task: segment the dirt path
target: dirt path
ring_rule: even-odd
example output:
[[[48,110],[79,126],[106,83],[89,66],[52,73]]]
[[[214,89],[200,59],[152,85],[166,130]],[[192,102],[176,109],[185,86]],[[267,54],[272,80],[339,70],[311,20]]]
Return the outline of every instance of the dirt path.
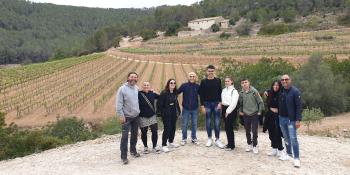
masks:
[[[242,131],[236,132],[236,149],[232,152],[221,150],[216,147],[208,148],[204,146],[204,138],[206,138],[206,133],[202,131],[198,133],[201,143],[198,147],[190,144],[168,153],[142,155],[138,159],[131,158],[129,166],[122,166],[119,157],[119,144],[120,136],[109,136],[96,140],[84,142],[47,151],[42,153],[7,161],[0,162],[0,175],[20,175],[24,174],[29,175],[48,175],[63,174],[78,175],[101,174],[105,175],[126,174],[159,174],[163,175],[170,174],[190,174],[194,175],[211,174],[249,174],[260,175],[279,174],[288,175],[286,174],[329,175],[341,174],[343,175],[350,174],[350,139],[335,139],[322,137],[300,136],[301,159],[302,165],[300,169],[297,169],[292,166],[292,161],[284,162],[280,161],[275,157],[270,157],[266,155],[269,149],[269,142],[267,134],[259,133],[260,154],[256,155],[244,152],[245,144],[245,137]],[[180,132],[178,129],[175,141],[180,141]],[[226,141],[225,135],[222,131],[221,136],[224,142]],[[138,150],[142,150],[142,146],[139,140],[138,145]]]

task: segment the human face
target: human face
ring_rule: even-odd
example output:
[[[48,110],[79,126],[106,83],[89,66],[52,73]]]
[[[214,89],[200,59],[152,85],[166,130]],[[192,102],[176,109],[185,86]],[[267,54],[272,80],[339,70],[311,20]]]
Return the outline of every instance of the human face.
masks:
[[[148,93],[151,87],[149,82],[144,82],[142,88],[142,89],[144,92]]]
[[[195,83],[197,78],[196,74],[194,72],[190,72],[192,73],[189,73],[188,77],[190,82],[193,83]]]
[[[245,81],[241,81],[241,87],[244,88],[242,89],[246,91],[249,90],[250,86],[250,84],[249,80],[243,80]]]
[[[232,85],[233,83],[233,81],[229,78],[225,78],[225,87],[228,87]]]
[[[289,88],[291,84],[291,80],[289,76],[287,75],[283,75],[281,78],[281,82],[283,87],[287,89]]]
[[[213,78],[215,73],[215,69],[207,69],[207,75],[209,78]]]
[[[280,88],[279,85],[278,81],[277,83],[276,81],[273,86],[273,88],[274,92],[278,92]]]
[[[138,76],[135,74],[130,74],[127,81],[128,81],[129,84],[133,86],[134,84],[135,86],[138,80]]]
[[[170,90],[174,90],[176,86],[176,81],[172,80],[171,80],[169,84],[169,88]]]

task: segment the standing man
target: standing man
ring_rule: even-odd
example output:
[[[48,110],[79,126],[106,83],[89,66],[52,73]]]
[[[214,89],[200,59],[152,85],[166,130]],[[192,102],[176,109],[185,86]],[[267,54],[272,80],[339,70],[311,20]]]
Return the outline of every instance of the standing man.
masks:
[[[220,148],[224,148],[223,144],[220,140],[220,123],[221,101],[221,94],[222,92],[221,81],[220,79],[215,77],[215,68],[213,65],[209,65],[208,67],[207,65],[207,77],[201,81],[200,86],[200,97],[201,105],[202,112],[206,114],[206,127],[208,138],[206,145],[208,147],[212,146],[212,137],[211,118],[212,114],[214,116],[215,138],[216,136],[215,145]]]
[[[138,129],[138,116],[140,112],[139,107],[138,92],[138,88],[136,84],[138,80],[138,75],[134,72],[130,72],[128,75],[127,82],[121,86],[118,90],[116,97],[116,112],[119,117],[120,121],[122,125],[122,134],[120,146],[121,153],[121,157],[123,164],[128,164],[129,162],[127,158],[128,147],[128,138],[129,130],[131,130],[130,145],[130,152],[132,156],[136,157],[140,157],[140,154],[136,150],[137,139]]]
[[[240,93],[239,101],[240,105],[240,115],[243,116],[245,130],[246,132],[246,137],[248,146],[246,150],[246,152],[254,151],[253,152],[254,154],[258,154],[258,146],[257,148],[258,142],[258,133],[259,117],[262,113],[264,107],[262,98],[261,97],[258,91],[252,86],[250,84],[249,80],[245,78],[244,77],[241,81],[242,90]],[[251,137],[251,133],[253,134],[253,138]]]
[[[188,75],[188,82],[182,84],[178,90],[178,94],[183,93],[183,100],[182,104],[183,108],[182,115],[182,140],[181,145],[184,146],[187,142],[187,133],[188,123],[191,117],[191,125],[192,123],[191,130],[191,142],[194,144],[198,144],[198,142],[196,134],[197,127],[198,111],[199,105],[198,101],[199,95],[199,86],[196,82],[197,80],[197,76],[194,72],[190,72]]]
[[[300,92],[296,87],[292,86],[292,81],[289,75],[283,75],[281,78],[282,87],[281,92],[279,98],[279,122],[281,129],[285,142],[287,150],[287,154],[283,154],[280,158],[280,160],[289,160],[292,155],[292,149],[294,154],[294,166],[298,168],[300,167],[299,150],[299,145],[297,137],[297,129],[300,127],[302,118],[301,113],[302,113],[301,100],[301,96]]]

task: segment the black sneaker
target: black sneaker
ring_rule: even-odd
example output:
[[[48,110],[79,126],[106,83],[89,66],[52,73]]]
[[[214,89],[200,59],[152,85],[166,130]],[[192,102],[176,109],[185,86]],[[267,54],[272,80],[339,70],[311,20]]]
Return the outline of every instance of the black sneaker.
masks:
[[[123,165],[127,165],[129,162],[129,160],[127,159],[122,159],[122,161]]]
[[[136,157],[134,158],[140,157],[140,154],[136,152],[137,153],[131,153],[131,156]]]
[[[234,149],[234,147],[231,147],[227,145],[223,148],[227,151],[233,151]]]

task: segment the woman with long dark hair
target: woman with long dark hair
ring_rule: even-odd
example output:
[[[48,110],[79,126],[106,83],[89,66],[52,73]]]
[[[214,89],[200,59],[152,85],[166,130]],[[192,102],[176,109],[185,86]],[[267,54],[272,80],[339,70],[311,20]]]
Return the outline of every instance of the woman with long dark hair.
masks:
[[[165,89],[161,92],[159,99],[157,103],[157,110],[162,119],[164,127],[164,129],[162,137],[162,151],[165,152],[169,152],[169,148],[175,148],[179,147],[179,145],[174,143],[175,132],[176,128],[176,122],[178,117],[181,113],[180,108],[177,97],[177,90],[176,83],[175,79],[169,79],[167,82]]]
[[[280,90],[282,86],[280,81],[273,81],[273,82],[269,91],[268,89],[267,96],[267,104],[268,110],[265,116],[264,125],[264,131],[268,130],[270,141],[271,139],[271,145],[272,149],[270,153],[267,154],[270,156],[279,156],[281,155],[284,148],[283,149],[282,140],[282,134],[281,129],[279,123],[278,113],[279,101],[278,103],[279,98]]]

